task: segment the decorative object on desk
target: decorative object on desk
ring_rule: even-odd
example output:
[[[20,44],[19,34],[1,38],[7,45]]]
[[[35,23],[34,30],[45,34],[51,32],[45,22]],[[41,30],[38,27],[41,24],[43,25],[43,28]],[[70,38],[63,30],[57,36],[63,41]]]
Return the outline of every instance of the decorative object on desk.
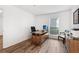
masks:
[[[72,38],[72,37],[73,33],[72,35],[71,31],[67,30],[65,30],[66,38],[68,39]]]
[[[47,25],[43,25],[43,30],[49,31],[48,30],[48,26]]]
[[[73,38],[73,34],[71,33],[70,32],[70,37]]]
[[[69,30],[65,30],[66,35],[69,36],[70,36],[70,31]]]

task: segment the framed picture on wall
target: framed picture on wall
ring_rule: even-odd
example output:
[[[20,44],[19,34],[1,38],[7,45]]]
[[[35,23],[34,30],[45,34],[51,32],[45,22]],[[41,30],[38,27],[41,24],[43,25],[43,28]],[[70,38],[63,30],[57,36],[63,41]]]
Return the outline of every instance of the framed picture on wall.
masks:
[[[79,7],[73,14],[73,24],[79,24]]]

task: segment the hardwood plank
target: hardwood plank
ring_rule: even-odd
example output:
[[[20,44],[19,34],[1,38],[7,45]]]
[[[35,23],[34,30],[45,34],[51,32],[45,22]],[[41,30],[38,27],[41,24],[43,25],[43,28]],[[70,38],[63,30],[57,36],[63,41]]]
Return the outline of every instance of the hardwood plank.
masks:
[[[0,51],[1,53],[39,53],[40,51],[44,53],[44,52],[47,52],[47,49],[50,50],[52,47],[55,47],[53,48],[55,51],[53,51],[53,52],[57,52],[58,49],[58,52],[65,52],[63,51],[64,48],[63,47],[61,47],[61,43],[63,45],[63,43],[61,41],[58,41],[58,40],[53,40],[53,39],[50,40],[50,39],[47,40],[40,45],[34,45],[34,44],[31,44],[31,39],[25,40],[25,41],[19,43],[14,45],[7,48],[6,48]],[[50,49],[47,47],[50,46]],[[48,44],[48,42],[50,43]],[[49,45],[51,43],[51,45]],[[46,51],[45,51],[46,48]],[[49,51],[49,52],[51,52]],[[52,51],[51,51],[52,52]]]

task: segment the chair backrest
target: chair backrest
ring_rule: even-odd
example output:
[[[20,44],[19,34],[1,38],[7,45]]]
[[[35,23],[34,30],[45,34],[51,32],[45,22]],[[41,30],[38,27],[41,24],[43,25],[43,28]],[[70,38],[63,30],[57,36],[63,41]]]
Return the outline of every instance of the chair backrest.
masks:
[[[31,26],[31,32],[35,32],[36,31],[35,26]]]

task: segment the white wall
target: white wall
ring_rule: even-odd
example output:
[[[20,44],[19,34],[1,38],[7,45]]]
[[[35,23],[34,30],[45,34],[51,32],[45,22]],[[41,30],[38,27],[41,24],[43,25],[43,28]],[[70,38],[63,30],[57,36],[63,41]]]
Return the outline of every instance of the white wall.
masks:
[[[0,35],[3,35],[3,12],[0,12]],[[1,9],[0,9],[1,11],[3,10]]]
[[[37,27],[38,25],[39,24],[50,24],[50,19],[57,17],[59,18],[59,29],[60,31],[64,31],[66,29],[70,30],[72,27],[71,20],[72,22],[71,15],[72,15],[71,10],[67,10],[65,11],[54,13],[43,15],[41,15],[37,16],[36,21]],[[45,20],[49,22],[43,22],[41,21],[46,21]],[[43,26],[39,25],[39,27],[41,27]]]
[[[5,48],[11,46],[20,42],[26,40],[31,37],[30,28],[30,26],[34,24],[33,21],[34,23],[34,16],[33,15],[18,8],[14,6],[0,6],[2,7],[4,11],[2,12],[4,12],[3,19],[3,23],[4,21],[3,26],[4,32],[3,33],[3,37],[4,35],[3,40],[3,48]]]
[[[59,15],[59,28],[60,32],[61,32],[65,30],[70,30],[72,28],[71,21],[71,10],[63,12],[62,11]]]
[[[43,15],[39,15],[41,16],[36,16],[35,20],[36,24],[36,29],[41,30],[43,29],[43,26],[44,24],[49,25],[49,16]]]

